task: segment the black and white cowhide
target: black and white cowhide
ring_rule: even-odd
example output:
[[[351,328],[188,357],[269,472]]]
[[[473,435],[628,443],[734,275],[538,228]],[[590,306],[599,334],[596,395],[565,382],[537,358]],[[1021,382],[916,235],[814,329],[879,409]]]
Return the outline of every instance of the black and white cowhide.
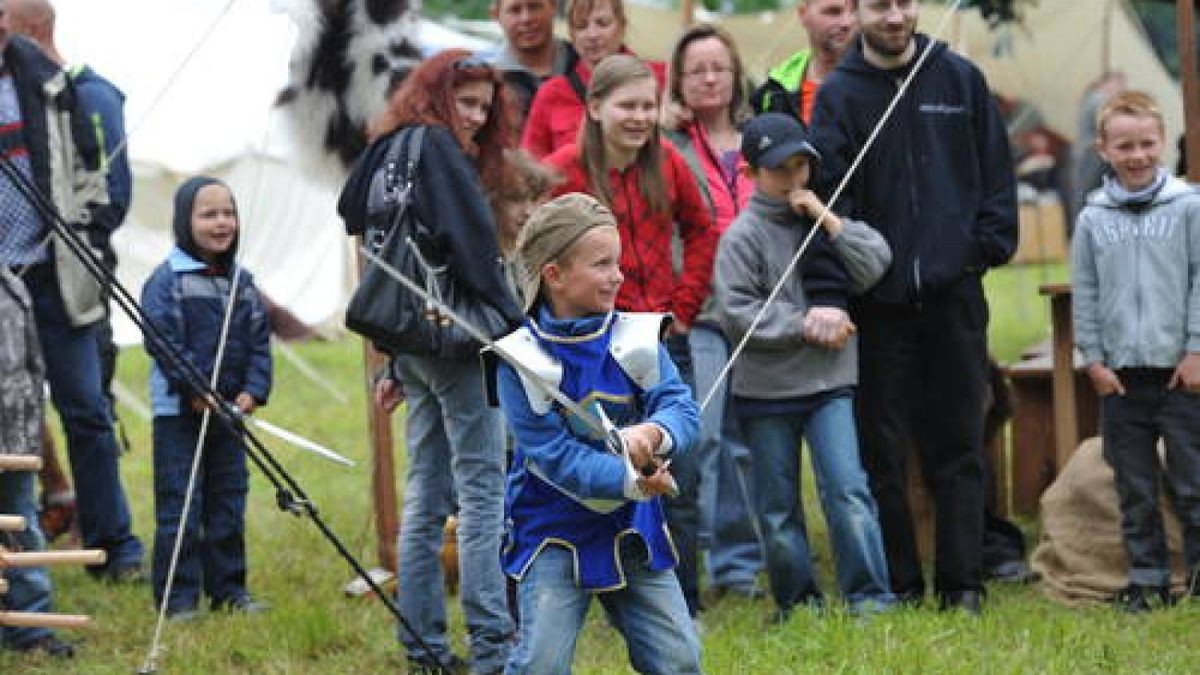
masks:
[[[388,94],[422,57],[417,42],[420,19],[420,0],[293,0],[288,10],[298,27],[297,39],[290,58],[288,84],[276,100],[310,169],[331,178],[339,178],[366,146],[365,130],[368,121],[382,110]]]

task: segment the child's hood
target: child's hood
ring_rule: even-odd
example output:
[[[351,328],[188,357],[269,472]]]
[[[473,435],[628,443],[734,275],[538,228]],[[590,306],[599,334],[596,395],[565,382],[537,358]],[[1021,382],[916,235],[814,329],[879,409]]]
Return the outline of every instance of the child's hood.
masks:
[[[1200,195],[1200,191],[1194,186],[1174,176],[1168,176],[1161,187],[1154,195],[1150,201],[1150,205],[1157,206],[1168,203],[1183,197]],[[1106,208],[1123,208],[1116,200],[1101,186],[1089,194],[1087,201],[1088,205]],[[1108,180],[1114,180],[1111,176]]]
[[[179,186],[174,196],[173,229],[175,245],[197,260],[203,259],[192,232],[191,221],[196,196],[201,189],[213,184],[226,186],[225,183],[212,177],[200,175],[189,179]],[[240,238],[240,222],[238,230],[229,249],[219,257],[218,266],[225,270],[231,269],[235,259]],[[238,205],[230,192],[235,211]]]

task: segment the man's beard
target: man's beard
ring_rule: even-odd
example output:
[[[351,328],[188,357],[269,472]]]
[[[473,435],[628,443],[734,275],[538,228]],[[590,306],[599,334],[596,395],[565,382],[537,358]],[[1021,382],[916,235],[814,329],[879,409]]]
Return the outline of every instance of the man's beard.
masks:
[[[873,50],[885,56],[895,58],[903,55],[911,41],[915,32],[915,26],[908,29],[904,40],[899,47],[893,47],[883,38],[877,36],[865,30],[860,32],[867,46]]]

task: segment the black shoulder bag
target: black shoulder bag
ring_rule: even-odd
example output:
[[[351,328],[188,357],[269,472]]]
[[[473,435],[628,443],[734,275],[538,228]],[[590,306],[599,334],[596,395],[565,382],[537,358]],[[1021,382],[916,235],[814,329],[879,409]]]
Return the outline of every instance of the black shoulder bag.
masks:
[[[404,276],[426,290],[430,296],[448,306],[473,326],[493,337],[507,332],[510,327],[502,312],[460,285],[437,249],[434,239],[411,208],[417,168],[422,151],[425,126],[405,128],[394,137],[384,159],[383,166],[376,170],[371,180],[364,245]],[[392,354],[407,354],[453,358],[465,358],[477,354],[481,346],[471,335],[453,323],[438,307],[410,291],[378,265],[368,263],[346,309],[346,327],[370,340],[382,351]],[[404,175],[399,174],[401,152],[405,150]]]

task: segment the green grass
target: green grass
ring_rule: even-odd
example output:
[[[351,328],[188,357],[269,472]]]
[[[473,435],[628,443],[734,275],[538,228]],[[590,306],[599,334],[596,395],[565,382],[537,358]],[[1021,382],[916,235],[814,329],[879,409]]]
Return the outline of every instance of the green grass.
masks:
[[[704,616],[704,664],[709,673],[826,673],[835,672],[938,673],[1060,673],[1193,672],[1200,647],[1200,605],[1188,605],[1142,618],[1123,617],[1105,607],[1073,611],[1045,600],[1036,586],[1015,588],[993,587],[986,615],[979,620],[927,610],[907,610],[863,621],[835,612],[823,616],[800,613],[782,627],[767,627],[768,604],[729,599],[712,604]],[[189,624],[166,624],[158,666],[161,673],[214,675],[226,673],[377,673],[402,671],[393,621],[380,604],[369,599],[348,599],[340,592],[351,572],[308,522],[277,511],[270,486],[255,473],[247,512],[251,590],[274,606],[269,613],[250,617],[209,615]],[[293,472],[333,528],[368,567],[376,564],[358,341],[303,345],[298,351],[351,400],[347,405],[336,404],[279,357],[274,400],[261,416],[328,445],[360,461],[359,468],[346,470],[263,437],[283,464]],[[114,587],[95,584],[78,568],[54,569],[58,610],[93,615],[95,627],[65,635],[79,644],[80,657],[69,665],[0,653],[0,673],[129,673],[143,665],[157,619],[148,587]],[[1065,278],[1060,267],[1005,269],[988,277],[994,351],[1007,359],[1046,335],[1046,301],[1036,294],[1039,282]],[[149,543],[153,531],[149,428],[125,410],[134,450],[123,458],[122,469],[139,534]],[[620,637],[594,612],[578,646],[576,673],[630,673]],[[825,589],[832,588],[829,550],[810,481],[806,488],[807,509]],[[147,360],[137,349],[123,352],[119,378],[144,396]],[[455,606],[452,611],[455,644],[464,651],[461,615]]]

